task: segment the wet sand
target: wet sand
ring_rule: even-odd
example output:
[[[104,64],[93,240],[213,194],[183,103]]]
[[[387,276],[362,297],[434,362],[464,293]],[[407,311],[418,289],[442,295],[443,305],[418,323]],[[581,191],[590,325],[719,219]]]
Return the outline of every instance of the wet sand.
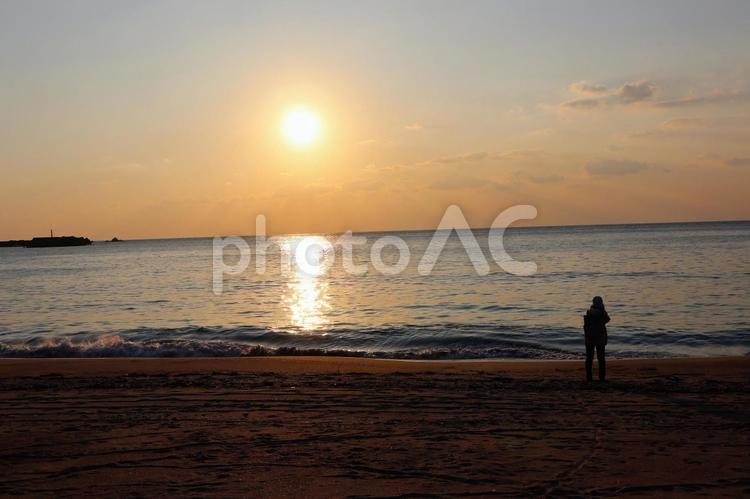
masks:
[[[420,362],[311,357],[231,359],[0,359],[0,495],[53,496],[200,496],[369,497],[423,495],[452,497],[477,496],[740,496],[750,494],[750,358],[611,361],[609,383],[584,383],[581,362]]]

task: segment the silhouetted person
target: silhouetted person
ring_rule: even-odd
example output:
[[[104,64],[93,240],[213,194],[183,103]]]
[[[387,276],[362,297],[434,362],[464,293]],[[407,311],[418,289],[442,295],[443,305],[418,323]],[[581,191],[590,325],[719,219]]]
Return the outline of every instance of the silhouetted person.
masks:
[[[599,296],[595,296],[589,309],[584,316],[584,326],[586,353],[586,376],[588,381],[592,381],[592,375],[594,350],[596,350],[599,372],[599,380],[604,381],[606,376],[605,353],[605,346],[607,343],[607,331],[606,324],[611,320],[604,306],[603,299]]]

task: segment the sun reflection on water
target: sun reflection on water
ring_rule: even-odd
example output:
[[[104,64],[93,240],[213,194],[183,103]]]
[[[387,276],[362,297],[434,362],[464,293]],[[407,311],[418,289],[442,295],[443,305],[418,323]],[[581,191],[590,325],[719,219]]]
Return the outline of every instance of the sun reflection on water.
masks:
[[[324,276],[312,276],[303,273],[299,273],[288,283],[286,299],[290,314],[291,325],[306,331],[318,330],[330,322],[326,314],[330,307],[327,294],[328,286]]]
[[[312,264],[316,265],[315,259],[323,258],[314,254],[317,248],[311,238],[290,241],[287,246],[292,255],[291,262],[293,267],[288,279],[284,301],[289,312],[289,318],[292,326],[303,331],[318,331],[331,322],[327,314],[330,309],[328,290],[327,268],[321,265],[314,273],[307,272],[300,268],[294,258],[295,252],[299,245],[312,242],[311,250]]]

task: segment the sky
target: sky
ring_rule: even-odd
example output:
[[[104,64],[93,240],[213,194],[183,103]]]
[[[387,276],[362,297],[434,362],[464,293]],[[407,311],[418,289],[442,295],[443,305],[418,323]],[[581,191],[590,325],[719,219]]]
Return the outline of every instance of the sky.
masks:
[[[302,233],[435,228],[448,205],[459,205],[472,227],[487,227],[501,211],[515,204],[533,204],[539,212],[535,225],[750,219],[750,1],[581,2],[495,1],[272,1],[0,1],[0,239],[21,239],[49,233],[124,239],[254,234],[256,215],[265,214],[270,233]],[[280,127],[286,112],[300,106],[315,114],[322,125],[318,139],[304,148],[287,142]]]

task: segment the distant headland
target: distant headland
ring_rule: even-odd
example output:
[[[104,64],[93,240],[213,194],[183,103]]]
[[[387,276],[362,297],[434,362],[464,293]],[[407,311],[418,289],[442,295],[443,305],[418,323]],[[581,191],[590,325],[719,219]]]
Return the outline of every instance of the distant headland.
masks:
[[[91,245],[92,241],[88,237],[68,236],[54,236],[51,232],[49,237],[35,237],[30,240],[20,240],[0,241],[0,247],[18,247],[35,248],[58,247],[84,246]]]

